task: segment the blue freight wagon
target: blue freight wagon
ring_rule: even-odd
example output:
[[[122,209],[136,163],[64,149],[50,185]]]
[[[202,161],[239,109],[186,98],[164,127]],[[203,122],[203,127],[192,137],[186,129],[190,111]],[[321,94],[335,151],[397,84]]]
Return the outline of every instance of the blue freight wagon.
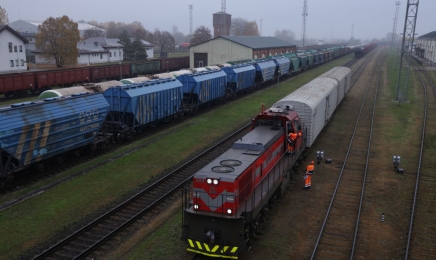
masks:
[[[162,121],[170,121],[181,112],[181,104],[183,95],[182,90],[182,84],[176,79],[165,78],[163,79],[157,79],[139,83],[125,85],[113,88],[107,89],[103,94],[110,106],[109,113],[106,123],[110,132],[122,137],[140,131],[147,126],[153,126]]]
[[[251,88],[255,83],[256,70],[254,66],[250,64],[241,64],[239,65],[233,65],[229,67],[223,67],[222,69],[227,75],[227,89],[226,91],[228,95],[234,95],[239,92]]]
[[[225,96],[225,94],[227,83],[227,75],[224,71],[220,70],[214,70],[208,71],[199,72],[192,74],[187,74],[176,77],[183,85],[183,97],[185,108],[189,111],[195,110],[200,106],[204,105],[210,102],[219,100]]]
[[[53,157],[58,156],[59,163],[63,161],[61,155],[69,151],[74,151],[88,145],[95,145],[98,140],[98,134],[108,113],[109,104],[101,94],[78,93],[71,96],[48,98],[31,102],[20,103],[5,107],[0,107],[0,118],[1,122],[0,129],[0,150],[2,158],[0,165],[0,175],[2,179],[12,177],[11,173],[24,169],[33,164],[38,163],[39,170],[43,170],[43,166],[42,161]]]
[[[290,64],[290,60],[287,57],[283,56],[274,56],[276,57],[272,57],[276,65],[275,76],[278,77],[285,75],[289,73]]]
[[[266,59],[262,60],[257,60],[253,63],[256,69],[256,83],[261,83],[272,80],[274,79],[274,75],[276,67],[276,66],[275,62],[271,59]]]

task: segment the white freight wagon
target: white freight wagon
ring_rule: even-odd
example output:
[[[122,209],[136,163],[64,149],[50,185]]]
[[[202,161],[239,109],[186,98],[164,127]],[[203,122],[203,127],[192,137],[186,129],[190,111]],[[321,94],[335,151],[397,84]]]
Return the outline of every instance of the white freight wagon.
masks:
[[[337,80],[329,77],[320,77],[311,81],[293,92],[277,102],[270,108],[270,111],[275,112],[280,112],[285,110],[288,108],[297,112],[305,128],[307,128],[307,133],[306,146],[310,147],[331,117],[337,106],[338,92],[338,88],[339,84]]]
[[[339,86],[338,91],[337,105],[339,105],[342,100],[345,96],[345,95],[349,90],[351,86],[351,69],[346,67],[335,67],[321,75],[320,77],[327,77],[332,78],[338,81]]]

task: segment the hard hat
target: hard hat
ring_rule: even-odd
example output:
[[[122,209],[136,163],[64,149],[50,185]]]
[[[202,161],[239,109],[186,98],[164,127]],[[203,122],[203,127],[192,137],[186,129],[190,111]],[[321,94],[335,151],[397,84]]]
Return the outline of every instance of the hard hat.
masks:
[[[314,163],[314,161],[312,161],[309,163],[313,165]]]

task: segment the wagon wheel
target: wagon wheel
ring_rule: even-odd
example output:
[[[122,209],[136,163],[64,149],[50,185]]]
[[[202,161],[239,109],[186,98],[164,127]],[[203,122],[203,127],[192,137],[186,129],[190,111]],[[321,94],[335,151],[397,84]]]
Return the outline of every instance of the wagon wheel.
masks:
[[[58,156],[56,159],[59,164],[61,164],[65,161],[64,160],[63,156]]]
[[[90,150],[93,152],[95,152],[97,149],[98,148],[96,144],[92,144],[90,147]]]
[[[79,158],[81,155],[81,151],[80,150],[76,150],[74,153],[75,157]]]
[[[44,169],[45,167],[43,163],[38,163],[35,167],[36,170],[40,172],[44,171]]]

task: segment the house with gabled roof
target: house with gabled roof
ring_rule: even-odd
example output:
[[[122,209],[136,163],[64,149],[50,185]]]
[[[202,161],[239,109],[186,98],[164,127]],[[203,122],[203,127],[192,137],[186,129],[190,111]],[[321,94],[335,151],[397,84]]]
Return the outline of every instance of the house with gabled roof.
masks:
[[[210,40],[190,47],[190,67],[193,68],[225,63],[229,61],[246,60],[264,58],[268,56],[284,54],[296,51],[296,46],[290,43],[275,37],[249,36],[220,36]]]
[[[0,72],[18,72],[22,71],[27,70],[27,66],[25,50],[25,44],[28,43],[27,39],[22,36],[17,32],[7,25],[0,25]]]
[[[78,53],[77,64],[83,64],[87,65],[99,63],[119,62],[123,60],[123,50],[124,46],[122,44],[118,43],[119,39],[113,38],[96,37],[92,37],[77,43]],[[35,55],[35,64],[53,64],[55,63],[53,59],[47,60],[42,56],[41,50],[36,50],[32,51]]]

